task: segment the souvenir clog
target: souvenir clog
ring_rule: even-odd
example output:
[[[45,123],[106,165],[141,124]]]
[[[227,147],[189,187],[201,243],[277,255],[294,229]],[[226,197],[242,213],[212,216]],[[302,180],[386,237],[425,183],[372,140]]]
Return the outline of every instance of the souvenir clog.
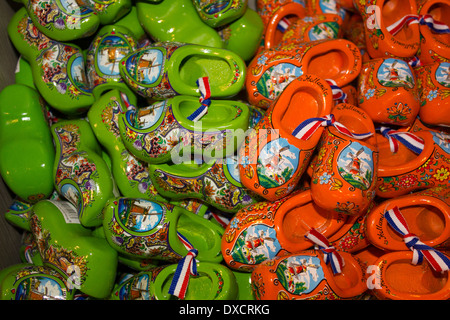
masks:
[[[107,25],[112,24],[116,22],[125,16],[130,12],[133,2],[130,0],[110,0],[106,1],[102,0],[91,0],[90,2],[93,9],[98,17],[100,21],[100,25]]]
[[[15,198],[4,214],[6,220],[13,225],[17,227],[26,231],[30,231],[30,227],[29,222],[30,215],[33,204],[29,202],[24,201],[19,198]]]
[[[149,165],[150,177],[156,190],[164,197],[173,200],[180,200],[192,198],[198,199],[223,212],[234,213],[246,206],[256,202],[260,198],[248,190],[242,185],[239,173],[237,169],[237,160],[231,156],[227,158],[218,159],[200,164],[192,162],[182,162],[178,164],[169,164]]]
[[[149,40],[147,35],[145,31],[141,25],[138,19],[138,14],[137,9],[135,5],[133,5],[130,9],[128,13],[114,23],[115,26],[122,26],[127,28],[133,35],[134,39],[139,43],[141,43],[147,40]]]
[[[190,252],[184,244],[189,242],[192,247],[198,251],[196,258],[200,261],[219,263],[223,260],[220,249],[223,228],[211,222],[180,207],[167,203],[133,198],[117,197],[109,200],[103,210],[103,224],[106,240],[120,255],[131,258],[160,260],[173,263],[179,261]]]
[[[330,39],[326,40],[318,40],[299,44],[294,46],[294,48],[290,45],[264,50],[257,54],[248,65],[245,87],[247,93],[248,101],[253,105],[267,109],[268,105],[274,101],[291,81],[297,78],[303,74],[311,74],[327,80],[333,80],[337,86],[341,88],[356,79],[361,69],[361,55],[359,49],[351,42],[345,39]]]
[[[35,239],[33,234],[29,231],[25,231],[22,235],[21,242],[20,251],[20,258],[23,263],[29,263],[38,266],[44,266],[43,261],[40,255],[36,240]]]
[[[107,151],[111,159],[111,172],[119,190],[122,195],[128,197],[165,200],[159,196],[154,188],[149,176],[148,167],[147,163],[141,161],[128,151],[124,144],[120,135],[119,126],[119,118],[121,113],[126,111],[127,107],[123,102],[121,96],[122,92],[118,89],[112,89],[101,96],[92,106],[87,114],[90,126],[98,141]],[[128,94],[128,102],[135,104],[137,100],[134,95]]]
[[[37,29],[28,15],[25,8],[20,8],[13,16],[8,25],[8,34],[14,46],[21,55],[25,59],[30,63],[35,85],[40,94],[50,106],[63,113],[69,115],[79,115],[86,111],[94,102],[94,98],[89,89],[85,71],[85,64],[82,50],[77,46],[56,41],[46,36]]]
[[[209,1],[205,2],[200,0],[193,0],[192,2],[198,14],[204,23],[208,25],[213,28],[217,28],[223,26],[236,20],[243,16],[247,8],[248,0],[242,0],[230,1],[224,2],[220,0]]]
[[[0,271],[0,300],[74,300],[75,288],[67,284],[67,278],[51,268],[43,266],[37,266],[27,263],[20,263],[8,267]]]
[[[25,0],[21,0],[29,15],[37,29],[51,39],[58,41],[71,41],[80,38],[88,37],[94,34],[100,24],[100,19],[90,4],[84,1],[76,1],[68,3],[54,0],[35,0],[31,1]]]
[[[419,28],[421,37],[420,46],[417,55],[421,63],[426,64],[450,60],[450,23],[449,19],[450,9],[450,2],[447,0],[419,0],[417,3],[418,16],[424,20],[420,22]]]
[[[240,92],[244,85],[246,72],[245,62],[234,52],[225,49],[208,47],[194,44],[173,42],[158,42],[137,50],[122,59],[119,68],[124,81],[141,96],[156,100],[162,100],[170,98],[176,95],[190,95],[200,97],[202,94],[197,83],[198,79],[208,77],[209,89],[208,96],[212,98],[223,98],[235,96]]]
[[[298,191],[274,202],[264,201],[246,207],[235,214],[226,228],[222,240],[222,253],[225,262],[231,269],[247,272],[251,271],[264,261],[288,254],[311,248],[315,244],[303,236],[312,228],[316,229],[326,237],[330,237],[346,224],[347,217],[333,211],[326,211],[318,207],[312,200],[310,190]]]
[[[217,29],[218,34],[220,35],[224,42],[224,48],[232,51],[236,53],[245,61],[250,61],[258,50],[263,34],[264,26],[261,17],[254,10],[247,8],[243,16],[232,22]]]
[[[101,215],[101,211],[109,198],[113,196],[115,189],[114,181],[108,165],[102,155],[102,151],[88,122],[82,119],[75,120],[61,120],[54,124],[51,128],[56,147],[56,153],[53,171],[54,185],[58,193],[74,205],[77,210],[79,219],[84,227],[96,227],[101,225],[103,220]]]
[[[140,1],[135,4],[137,9],[138,17],[139,21],[146,32],[153,40],[160,42],[175,42],[188,43],[217,48],[223,48],[223,44],[222,40],[215,29],[209,26],[201,19],[194,6],[192,0],[178,0],[175,7],[172,2],[163,0],[156,2]]]
[[[449,76],[450,64],[449,62],[437,62],[420,66],[413,68],[417,79],[417,85],[419,89],[420,95],[421,106],[418,114],[421,121],[430,126],[441,126],[450,127],[450,96],[447,94],[450,87],[450,80]]]
[[[49,126],[44,114],[45,103],[36,90],[28,86],[20,84],[12,84],[4,88],[0,93],[0,173],[6,185],[18,196],[27,202],[34,203],[41,199],[48,197],[54,191],[52,174],[55,157],[55,150]]]
[[[37,90],[35,85],[34,84],[34,80],[32,75],[32,71],[30,63],[27,61],[21,56],[19,56],[16,67],[14,76],[15,84],[21,84],[26,85],[32,88]]]
[[[405,136],[413,143],[407,143],[408,139],[402,139],[402,133],[395,129],[394,134],[389,134],[387,139],[380,133],[376,134],[379,151],[378,179],[376,189],[376,195],[382,198],[392,198],[412,192],[437,186],[448,186],[450,175],[449,161],[450,157],[450,148],[449,143],[450,135],[443,132],[439,132],[431,130],[421,130]],[[391,149],[391,139],[395,139],[394,148]],[[406,140],[406,143],[397,142]]]
[[[197,97],[185,95],[178,95],[163,101],[156,102],[146,107],[130,107],[119,115],[118,122],[120,134],[124,144],[135,157],[151,164],[166,163],[170,161],[178,164],[183,159],[191,159],[191,155],[197,155],[206,159],[215,158],[221,158],[233,155],[243,140],[244,132],[248,129],[249,119],[249,109],[245,103],[233,100],[211,100],[207,113],[198,121],[191,117],[201,105]]]
[[[344,251],[353,254],[368,247],[370,243],[367,238],[365,229],[366,225],[366,220],[368,213],[365,213],[358,216],[357,215],[348,217],[346,220],[345,225],[338,231],[334,234],[328,238],[331,245],[340,251]]]
[[[327,210],[333,210],[352,215],[360,215],[366,212],[375,196],[375,191],[377,179],[378,155],[377,140],[375,136],[375,128],[371,119],[364,111],[353,105],[341,103],[331,110],[335,123],[331,119],[331,124],[325,128],[322,134],[320,144],[317,150],[318,156],[314,164],[311,180],[311,191],[314,202],[319,206]]]
[[[307,16],[299,19],[290,25],[283,34],[277,46],[288,46],[297,43],[307,42],[319,40],[334,39],[340,38],[340,32],[341,34],[340,25],[343,23],[338,15],[327,14],[325,15]],[[268,41],[267,36],[264,40]]]
[[[326,256],[321,250],[308,250],[275,258],[267,261],[259,265],[252,273],[252,285],[257,300],[290,300],[295,299],[310,300],[330,300],[351,299],[360,295],[365,292],[367,288],[363,280],[361,268],[356,260],[349,253],[343,252],[338,252],[345,264],[340,273],[334,274],[330,265],[325,263]]]
[[[170,300],[176,297],[169,293],[171,284],[175,275],[177,265],[173,264],[153,268],[147,271],[138,273],[116,285],[111,295],[111,300]],[[198,262],[196,267],[198,274],[197,276],[190,276],[185,295],[183,300],[235,300],[239,289],[234,274],[224,266],[216,263]]]
[[[268,200],[273,201],[282,197],[292,192],[305,170],[314,151],[319,141],[323,128],[321,127],[307,139],[298,139],[295,132],[300,124],[309,119],[324,116],[330,113],[332,106],[332,92],[330,87],[324,80],[317,76],[309,74],[305,74],[291,81],[291,82],[269,108],[262,119],[253,129],[240,147],[238,153],[239,160],[238,162],[241,181],[244,186]]]
[[[383,255],[374,263],[379,281],[382,285],[372,290],[372,292],[378,299],[403,300],[448,300],[450,296],[450,272],[446,271],[442,273],[436,272],[426,260],[422,264],[415,265],[411,263],[414,253],[408,250],[404,251],[390,252]]]
[[[383,0],[371,0],[369,1],[361,0],[354,1],[355,7],[362,17],[364,22],[366,48],[369,55],[372,59],[392,57],[404,58],[413,57],[419,49],[420,43],[420,33],[418,24],[414,23],[410,24],[407,19],[408,15],[417,16],[417,4],[415,0],[397,0],[393,1]]]
[[[374,122],[394,125],[399,126],[408,126],[414,121],[419,112],[420,106],[420,100],[418,87],[415,75],[412,68],[403,60],[396,58],[379,58],[363,62],[361,72],[358,78],[358,106],[366,112],[371,117]]]
[[[409,249],[401,235],[396,232],[393,226],[390,225],[386,216],[386,212],[396,207],[401,213],[410,233],[416,235],[426,246],[446,248],[450,242],[450,189],[443,187],[437,187],[397,197],[392,199],[388,199],[378,204],[368,215],[366,222],[366,235],[370,243],[384,250],[397,251]]]
[[[119,66],[121,59],[137,49],[138,43],[129,29],[123,26],[108,25],[101,28],[93,39],[86,53],[86,73],[89,85],[95,99],[97,99],[106,91],[115,88],[120,88],[120,90],[132,94],[132,91],[123,81],[119,71]]]
[[[36,240],[44,265],[54,269],[73,280],[73,285],[82,292],[96,298],[105,298],[109,296],[113,288],[117,269],[117,252],[110,246],[106,240],[93,235],[92,230],[81,226],[76,208],[67,201],[42,200],[33,206],[33,212],[30,219],[31,230]]]
[[[236,300],[256,300],[254,295],[253,292],[251,284],[251,273],[249,272],[242,272],[234,270],[232,270],[233,273],[236,279],[236,280],[238,287],[238,296],[237,294]]]

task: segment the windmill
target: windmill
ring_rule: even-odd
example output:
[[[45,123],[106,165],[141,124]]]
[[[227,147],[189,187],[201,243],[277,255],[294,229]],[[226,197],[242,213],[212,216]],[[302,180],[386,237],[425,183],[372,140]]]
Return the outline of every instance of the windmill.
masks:
[[[395,68],[395,67],[398,62],[396,59],[388,68],[387,66],[383,69],[388,72],[388,77],[387,75],[388,81],[398,81],[399,79],[399,73],[397,68]]]
[[[144,57],[142,57],[139,61],[137,67],[139,79],[140,82],[145,79],[144,75],[144,71],[146,71],[147,74],[149,74],[151,69],[155,67],[162,65],[160,64],[155,64],[156,57],[153,57],[153,59],[144,59]]]
[[[242,251],[247,258],[247,261],[249,261],[249,263],[255,263],[255,258],[254,260],[253,254],[268,241],[273,243],[276,240],[272,238],[265,235],[263,230],[260,230],[258,235],[252,234],[247,233],[244,240],[245,245],[242,247]]]
[[[352,160],[345,166],[346,171],[353,175],[359,176],[361,172],[361,160],[359,159],[359,155],[365,151],[363,150],[365,149],[361,148],[354,154],[352,152],[348,152],[347,156]]]

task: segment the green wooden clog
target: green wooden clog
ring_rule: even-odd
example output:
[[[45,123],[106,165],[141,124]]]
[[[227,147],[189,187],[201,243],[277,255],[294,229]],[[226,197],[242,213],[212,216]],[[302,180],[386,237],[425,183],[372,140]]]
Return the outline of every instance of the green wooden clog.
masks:
[[[52,173],[55,156],[55,150],[49,126],[44,115],[44,102],[35,89],[21,84],[13,84],[4,88],[0,93],[0,173],[6,185],[19,197],[25,201],[34,203],[41,199],[48,197],[54,190]]]
[[[76,207],[81,224],[86,227],[96,227],[102,224],[102,216],[101,212],[108,199],[114,196],[114,181],[108,165],[103,157],[101,147],[98,143],[92,130],[89,123],[85,120],[80,119],[78,120],[61,120],[53,124],[51,128],[56,147],[56,153],[53,173],[55,189],[66,199]]]
[[[110,247],[106,240],[94,235],[91,229],[83,227],[79,220],[76,208],[69,201],[53,200],[42,200],[33,206],[33,212],[30,219],[31,229],[38,245],[39,251],[45,266],[52,268],[71,280],[75,288],[92,297],[101,299],[109,296],[114,286],[118,262],[117,251]]]
[[[75,291],[74,287],[67,286],[67,278],[51,268],[44,266],[37,266],[27,263],[20,263],[8,267],[0,271],[0,300],[73,300]]]
[[[183,236],[198,251],[197,260],[218,263],[222,262],[221,243],[223,228],[197,215],[182,208],[168,203],[132,198],[119,197],[110,200],[105,206],[103,212],[104,222],[103,226],[108,243],[122,256],[142,259],[149,258],[174,263],[182,259],[190,251],[184,246]]]
[[[133,33],[134,38],[136,39],[138,43],[140,43],[146,39],[148,38],[148,37],[145,31],[141,25],[138,19],[138,15],[136,6],[134,5],[130,8],[129,12],[120,19],[113,24],[116,26],[122,26],[126,27],[129,31]]]
[[[169,293],[170,286],[176,270],[177,265],[175,264],[151,268],[150,270],[138,273],[117,284],[113,290],[110,299],[113,300],[172,300],[177,298]],[[234,274],[226,266],[216,263],[198,262],[197,265],[198,276],[190,276],[188,286],[184,300],[235,300],[238,294],[238,286]]]
[[[195,0],[191,0],[200,17],[206,24],[214,28],[217,28],[230,23],[236,20],[241,17],[245,12],[247,8],[248,4],[248,0],[239,0],[229,1],[217,0],[209,1]]]
[[[132,32],[125,26],[108,25],[101,28],[92,41],[86,53],[86,72],[88,81],[94,97],[97,99],[106,91],[117,88],[129,94],[133,92],[123,81],[119,71],[120,60],[127,55],[136,50],[138,44]]]
[[[111,159],[111,171],[118,188],[123,196],[135,198],[144,198],[165,201],[155,190],[149,177],[148,169],[148,165],[131,154],[125,146],[120,135],[118,123],[120,114],[128,108],[124,104],[121,97],[122,92],[117,89],[112,89],[101,96],[92,106],[87,114],[91,128],[100,144],[104,147]],[[136,97],[131,93],[128,98],[131,103],[136,104]]]
[[[121,137],[126,148],[137,158],[151,164],[165,163],[171,161],[178,163],[182,162],[184,158],[190,159],[192,155],[198,155],[207,159],[212,158],[220,158],[233,155],[243,141],[245,132],[248,128],[250,112],[246,104],[238,101],[226,100],[212,100],[207,114],[202,117],[200,121],[195,122],[189,118],[200,106],[199,99],[193,96],[179,95],[164,101],[156,102],[146,107],[131,107],[119,115],[118,124]]]
[[[191,0],[178,0],[175,6],[171,0],[164,0],[157,2],[140,1],[136,2],[136,6],[138,14],[138,18],[143,28],[155,41],[168,42],[178,42],[189,43],[212,47],[223,48],[223,43],[220,37],[217,33],[215,29],[204,23],[198,14]]]
[[[168,164],[149,165],[150,176],[157,191],[164,197],[174,200],[193,198],[200,199],[212,207],[224,212],[230,213],[234,213],[238,211],[242,208],[258,201],[259,197],[255,195],[248,190],[241,184],[239,173],[237,170],[237,161],[232,157],[222,159],[218,159],[200,164],[183,162],[179,164]]]
[[[85,63],[83,54],[81,50],[78,46],[56,41],[46,36],[36,28],[26,10],[22,7],[13,16],[8,25],[7,31],[12,43],[17,50],[30,64],[35,85],[40,94],[50,106],[63,113],[69,115],[79,115],[85,112],[94,103],[94,98],[89,88],[85,71]]]
[[[211,98],[228,98],[233,97],[240,93],[245,83],[246,69],[245,63],[240,56],[229,50],[204,46],[195,44],[175,42],[158,42],[137,50],[123,58],[120,64],[120,72],[125,82],[141,96],[157,100],[164,100],[177,95],[190,95],[200,97],[202,93],[197,82],[199,78],[208,77]]]
[[[32,88],[37,90],[36,86],[34,84],[34,79],[33,79],[31,66],[29,62],[21,56],[19,56],[16,67],[14,79],[16,84],[21,84],[26,85]]]
[[[41,256],[40,255],[38,246],[33,234],[31,231],[24,231],[22,235],[20,249],[19,247],[19,252],[20,258],[23,263],[28,263],[39,266],[43,266],[44,264]]]
[[[92,9],[94,10],[98,17],[101,25],[107,25],[112,24],[116,22],[125,16],[130,12],[132,5],[132,0],[89,0]]]

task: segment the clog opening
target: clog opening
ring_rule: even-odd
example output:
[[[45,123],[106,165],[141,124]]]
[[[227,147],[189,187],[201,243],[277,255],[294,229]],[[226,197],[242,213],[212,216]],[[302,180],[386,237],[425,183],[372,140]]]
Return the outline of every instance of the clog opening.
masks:
[[[345,54],[340,50],[329,50],[322,54],[318,54],[312,57],[307,67],[308,73],[316,75],[324,79],[331,79],[336,80],[340,78],[342,74],[348,73],[349,69],[350,62],[346,54]]]
[[[311,88],[300,87],[297,91],[293,93],[287,105],[288,107],[284,109],[284,113],[280,116],[280,123],[282,128],[289,132],[293,132],[298,125],[305,120],[315,117],[320,116],[324,108],[325,108],[322,102],[324,97],[319,92],[314,90]]]
[[[232,81],[235,75],[235,71],[231,69],[229,62],[221,56],[215,56],[213,52],[210,54],[195,54],[187,56],[180,64],[179,73],[181,81],[188,85],[188,86],[197,87],[196,81],[202,77],[208,77],[210,84],[214,84],[211,88],[212,92],[216,88],[224,89],[228,87]]]
[[[188,287],[186,291],[185,300],[210,300],[214,295],[216,289],[213,285],[213,282],[209,275],[206,273],[199,271],[199,276],[190,276],[189,281]],[[163,284],[162,288],[162,292],[168,292],[174,275],[172,274],[166,278]],[[170,300],[179,300],[176,296],[171,295]]]
[[[386,0],[381,9],[381,13],[382,17],[380,18],[386,28],[402,18],[406,15],[415,13],[411,5],[411,0]],[[402,41],[406,41],[414,39],[414,34],[412,28],[405,25],[394,37]]]
[[[379,155],[379,159],[378,157],[380,167],[388,167],[397,168],[402,165],[408,164],[412,161],[417,158],[417,154],[412,151],[399,142],[398,147],[398,152],[393,152],[391,151],[389,143],[387,139],[380,135],[376,134],[378,145]]]
[[[427,13],[431,15],[435,21],[438,21],[443,23],[448,26],[450,26],[450,7],[447,3],[439,2],[441,3],[436,3],[429,8],[427,12]],[[438,36],[442,42],[446,44],[450,43],[450,34],[448,33],[433,33],[434,36]]]
[[[273,38],[271,39],[269,38],[271,38],[269,34],[267,36],[269,41],[269,39],[270,39],[270,43],[269,44],[266,40],[266,49],[272,48],[274,47],[282,41],[284,35],[286,34],[285,31],[281,30],[277,27],[276,27],[274,32],[273,30]],[[288,23],[290,24],[295,23],[296,20],[299,19],[299,16],[294,14],[290,14],[283,17],[281,18],[290,22]],[[280,25],[281,21],[277,24]]]
[[[294,207],[284,215],[282,223],[282,232],[288,241],[294,243],[300,243],[305,242],[305,234],[312,228],[314,228],[321,233],[326,234],[326,232],[330,227],[338,219],[338,215],[333,211],[329,211],[322,209],[312,202]]]
[[[391,290],[409,295],[417,294],[418,295],[430,294],[435,293],[443,289],[447,282],[448,277],[447,272],[441,273],[433,270],[427,261],[417,265],[413,265],[410,260],[402,259],[394,262],[388,266],[385,272],[385,280]]]
[[[201,123],[202,127],[198,126],[204,130],[212,128],[219,129],[224,123],[228,124],[231,120],[237,116],[237,108],[228,105],[219,101],[214,101],[209,108],[207,113],[201,118]],[[201,106],[197,98],[192,100],[188,99],[184,100],[179,103],[179,109],[183,119],[187,118],[195,111]]]
[[[421,205],[419,206],[414,206],[402,207],[401,210],[402,214],[406,217],[409,229],[413,233],[418,236],[421,241],[432,241],[441,235],[445,228],[445,219],[443,213],[438,208],[427,205]],[[398,241],[403,241],[401,237],[393,228],[389,226],[388,229],[390,236]]]
[[[186,237],[193,247],[198,250],[198,255],[201,257],[199,258],[208,256],[210,259],[215,257],[210,255],[215,253],[210,251],[212,250],[216,244],[218,237],[217,233],[213,230],[207,226],[192,220],[188,214],[181,214],[177,224],[177,231]]]
[[[347,290],[357,287],[360,283],[361,279],[361,275],[360,274],[353,264],[349,263],[350,264],[345,264],[343,268],[342,267],[342,272],[333,276],[334,281],[338,288],[344,292]],[[331,269],[330,272],[332,272]]]

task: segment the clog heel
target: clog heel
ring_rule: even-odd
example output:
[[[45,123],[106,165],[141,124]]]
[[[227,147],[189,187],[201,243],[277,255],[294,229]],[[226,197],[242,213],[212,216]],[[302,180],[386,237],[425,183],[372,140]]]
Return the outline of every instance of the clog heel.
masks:
[[[273,201],[281,198],[293,191],[304,171],[319,141],[323,128],[319,128],[316,132],[304,139],[297,138],[297,127],[304,121],[311,118],[322,117],[330,113],[333,104],[331,89],[327,82],[317,76],[306,74],[292,81],[267,111],[262,119],[253,129],[240,147],[238,153],[238,162],[241,181],[244,186],[268,200]]]
[[[424,261],[421,265],[415,265],[411,263],[414,253],[409,251],[400,251],[387,253],[381,256],[374,264],[378,271],[377,276],[381,285],[379,288],[375,288],[371,291],[378,299],[387,300],[385,299],[396,300],[448,300],[450,296],[450,271],[439,272],[435,271],[428,262]]]
[[[248,0],[239,0],[232,2],[225,2],[215,1],[211,3],[198,1],[193,1],[193,4],[198,14],[204,23],[208,25],[213,28],[218,28],[234,21],[238,19],[243,16],[247,8],[248,4]]]
[[[240,56],[229,50],[179,42],[159,42],[137,50],[124,57],[120,64],[120,73],[125,82],[141,96],[157,100],[163,100],[178,95],[190,95],[200,97],[201,93],[197,80],[208,77],[208,96],[212,98],[223,98],[235,96],[240,92],[244,85],[246,72],[246,65]]]
[[[103,220],[101,215],[101,211],[107,200],[112,197],[115,191],[115,186],[113,178],[108,165],[102,156],[102,151],[89,124],[86,120],[79,119],[77,120],[61,120],[51,126],[51,130],[56,147],[56,151],[53,175],[55,187],[58,193],[74,205],[78,212],[78,216],[82,225],[86,227],[93,227],[100,226]]]
[[[427,64],[437,62],[448,61],[450,58],[450,19],[450,2],[447,0],[419,0],[417,3],[419,18],[423,18],[423,23],[420,23],[419,27],[421,36],[420,48],[417,55],[422,64]]]
[[[401,234],[397,233],[392,225],[388,221],[386,217],[386,212],[394,208],[400,211],[405,222],[409,229],[410,233],[415,235],[426,245],[432,247],[449,248],[450,238],[450,189],[442,187],[436,187],[386,200],[378,204],[368,215],[366,221],[366,235],[370,243],[384,250],[391,251],[409,250]]]
[[[420,43],[420,33],[418,24],[408,24],[408,16],[417,16],[417,5],[415,0],[385,0],[377,1],[376,3],[357,0],[354,5],[361,15],[364,21],[366,48],[368,53],[371,58],[380,58],[393,57],[404,58],[413,57],[419,49]]]
[[[422,130],[414,132],[404,132],[404,130],[393,130],[388,128],[376,134],[379,150],[379,155],[378,178],[376,185],[376,195],[382,198],[392,198],[412,192],[437,186],[447,187],[449,182],[448,163],[450,156],[450,150],[449,143],[450,135],[443,132],[439,132],[431,130]]]
[[[41,95],[49,105],[64,114],[72,116],[82,114],[87,111],[94,101],[94,97],[90,91],[85,71],[85,63],[82,50],[78,46],[56,41],[46,36],[36,28],[23,6],[13,16],[8,25],[8,35],[17,51],[30,63],[35,86]]]
[[[375,134],[375,128],[371,119],[365,112],[354,106],[342,103],[333,108],[331,112],[334,118],[329,125],[324,129],[318,150],[318,156],[315,161],[311,179],[311,191],[313,199],[318,206],[328,210],[334,210],[352,215],[360,215],[366,212],[375,196],[378,162],[378,149]]]
[[[196,155],[206,159],[215,158],[221,158],[233,155],[243,140],[243,134],[247,129],[249,124],[250,110],[246,104],[238,101],[212,99],[206,113],[202,116],[196,117],[197,112],[202,106],[197,97],[186,95],[179,95],[172,98],[154,103],[145,107],[137,107],[129,104],[127,109],[118,116],[119,131],[124,144],[135,157],[150,164],[166,163],[170,161],[177,163],[182,162],[182,159],[191,159],[191,155]],[[124,96],[124,103],[126,103],[126,96]]]
[[[122,256],[135,259],[151,259],[173,263],[178,262],[189,253],[191,249],[196,249],[196,258],[200,261],[219,263],[223,260],[220,249],[223,228],[204,218],[177,206],[168,203],[135,198],[116,197],[109,199],[102,211],[104,217],[103,224],[106,241]]]
[[[270,104],[277,98],[290,82],[303,74],[307,74],[314,75],[326,80],[330,80],[334,82],[336,86],[341,88],[356,79],[361,69],[361,54],[357,46],[351,42],[345,39],[328,39],[326,40],[319,40],[301,43],[294,46],[288,44],[285,46],[278,46],[274,48],[263,50],[252,59],[248,66],[245,87],[247,93],[248,101],[253,105],[267,109]]]
[[[264,201],[246,207],[235,214],[226,227],[222,240],[222,254],[225,262],[231,269],[247,272],[254,270],[261,263],[279,256],[311,248],[315,244],[304,236],[313,228],[326,237],[331,237],[347,224],[348,217],[333,211],[327,211],[320,208],[312,201],[310,190],[297,191],[281,199],[272,202]]]
[[[368,114],[374,122],[399,126],[409,126],[416,118],[420,109],[420,99],[419,90],[416,78],[412,68],[405,61],[395,58],[380,58],[369,60],[363,63],[361,72],[358,78],[358,106]]]
[[[35,203],[41,199],[47,198],[54,191],[53,180],[53,165],[55,158],[55,151],[49,125],[43,111],[45,107],[43,100],[35,89],[21,84],[12,84],[4,88],[0,93],[0,173],[5,183],[15,195],[28,202]]]
[[[150,270],[138,273],[116,285],[111,295],[111,300],[172,300],[178,297],[170,293],[170,288],[175,277],[177,265],[173,264],[151,268]],[[196,268],[198,275],[189,277],[187,288],[183,296],[177,298],[185,300],[236,300],[238,293],[238,287],[236,279],[233,273],[223,265],[205,262],[198,262]]]
[[[169,164],[149,165],[150,176],[157,191],[163,196],[172,200],[180,200],[192,198],[200,200],[221,211],[229,213],[234,213],[238,211],[242,208],[258,201],[259,197],[243,186],[241,182],[239,173],[237,169],[237,160],[232,157],[228,158],[218,159],[206,163],[198,164],[191,162],[182,162],[178,164]]]
[[[363,274],[360,265],[349,253],[343,252],[338,253],[344,264],[340,272],[335,274],[330,265],[325,262],[325,254],[319,250],[308,250],[276,258],[265,262],[258,266],[252,273],[252,286],[257,300],[278,300],[307,299],[322,300],[351,299],[360,295],[365,292],[367,288],[363,278]]]

